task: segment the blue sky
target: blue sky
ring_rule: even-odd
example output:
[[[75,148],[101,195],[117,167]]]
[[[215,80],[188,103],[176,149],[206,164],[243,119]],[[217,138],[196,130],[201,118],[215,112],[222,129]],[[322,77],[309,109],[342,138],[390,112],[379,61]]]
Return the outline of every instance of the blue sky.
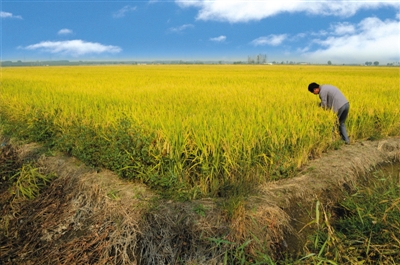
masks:
[[[252,0],[209,0],[163,1],[159,0],[139,1],[97,1],[89,0],[73,1],[69,0],[59,1],[23,1],[1,0],[1,60],[23,61],[38,60],[134,60],[212,60],[247,61],[247,57],[266,53],[269,62],[293,61],[298,62],[325,63],[329,60],[334,64],[351,63],[361,63],[379,61],[381,65],[400,61],[400,1],[372,1],[322,0],[318,1]]]

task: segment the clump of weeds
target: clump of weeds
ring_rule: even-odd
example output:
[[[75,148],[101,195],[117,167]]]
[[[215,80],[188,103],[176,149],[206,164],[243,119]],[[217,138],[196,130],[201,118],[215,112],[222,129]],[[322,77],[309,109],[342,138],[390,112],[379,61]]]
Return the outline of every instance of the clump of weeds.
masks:
[[[315,217],[312,224],[317,226],[317,231],[309,240],[305,247],[305,256],[293,263],[296,264],[338,264],[399,264],[400,260],[400,171],[384,172],[379,170],[365,177],[363,183],[359,183],[353,192],[349,193],[346,198],[334,207],[329,207],[317,201],[315,211]]]

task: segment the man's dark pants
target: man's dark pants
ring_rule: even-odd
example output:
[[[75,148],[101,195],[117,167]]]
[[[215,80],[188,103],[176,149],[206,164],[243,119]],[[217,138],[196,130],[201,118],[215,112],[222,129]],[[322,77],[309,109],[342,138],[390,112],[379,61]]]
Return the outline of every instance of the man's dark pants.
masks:
[[[350,143],[350,142],[346,129],[345,122],[347,118],[349,111],[350,107],[349,103],[347,103],[344,105],[339,109],[337,114],[338,118],[338,128],[342,139],[348,144]]]

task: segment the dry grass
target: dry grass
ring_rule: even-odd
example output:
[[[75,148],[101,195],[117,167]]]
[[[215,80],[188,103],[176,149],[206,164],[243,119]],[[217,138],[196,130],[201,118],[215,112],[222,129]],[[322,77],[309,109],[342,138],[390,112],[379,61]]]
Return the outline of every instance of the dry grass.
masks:
[[[76,159],[62,156],[46,157],[42,156],[37,162],[37,168],[45,168],[44,172],[54,172],[58,177],[39,196],[32,200],[12,195],[6,191],[2,192],[1,202],[4,207],[4,214],[1,220],[1,240],[2,250],[0,260],[5,264],[30,264],[34,262],[42,264],[176,264],[181,258],[183,262],[199,262],[203,264],[217,264],[223,250],[217,249],[206,239],[211,236],[216,237],[221,235],[221,228],[218,219],[221,214],[216,213],[216,207],[208,201],[201,202],[208,217],[198,215],[193,209],[193,204],[175,203],[162,203],[154,205],[155,195],[143,185],[124,181],[109,171],[96,172],[79,163]],[[29,156],[36,150],[24,147],[20,155]]]
[[[366,142],[341,148],[342,150],[332,152],[314,161],[296,178],[278,181],[261,186],[259,192],[242,200],[236,200],[231,212],[222,206],[226,201],[211,199],[206,199],[189,202],[164,201],[142,184],[124,181],[108,170],[98,172],[85,166],[74,158],[57,155],[49,157],[37,155],[39,146],[31,145],[16,149],[9,145],[1,150],[1,160],[24,161],[28,158],[31,164],[36,157],[36,165],[42,174],[55,173],[58,177],[34,199],[19,198],[3,189],[0,197],[0,201],[3,212],[0,225],[1,260],[3,264],[205,264],[222,264],[228,259],[237,265],[244,256],[253,257],[261,253],[267,254],[276,259],[281,258],[284,252],[299,246],[306,230],[299,231],[308,221],[298,217],[303,213],[313,207],[315,200],[321,200],[325,205],[339,199],[341,190],[350,187],[353,182],[357,182],[357,176],[382,162],[399,158],[400,137],[377,142]]]

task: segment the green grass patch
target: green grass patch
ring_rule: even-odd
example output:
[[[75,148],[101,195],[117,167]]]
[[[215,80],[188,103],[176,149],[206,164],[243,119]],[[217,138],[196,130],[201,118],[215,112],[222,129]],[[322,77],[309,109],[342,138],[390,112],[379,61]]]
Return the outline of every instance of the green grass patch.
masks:
[[[317,233],[312,237],[306,247],[308,251],[304,257],[295,263],[302,261],[314,264],[399,264],[400,260],[400,172],[400,164],[395,166],[389,166],[389,170],[378,170],[365,177],[364,181],[358,185],[355,191],[351,193],[334,208],[332,212],[325,211],[323,207],[318,207],[319,211],[323,213]]]

